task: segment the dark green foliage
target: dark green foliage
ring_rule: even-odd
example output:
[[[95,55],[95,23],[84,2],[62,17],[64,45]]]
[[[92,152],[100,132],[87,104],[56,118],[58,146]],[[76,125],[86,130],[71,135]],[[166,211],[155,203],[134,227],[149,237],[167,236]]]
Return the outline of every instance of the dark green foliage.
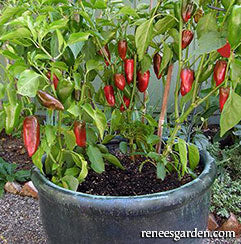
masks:
[[[4,192],[4,186],[6,182],[10,182],[17,181],[22,182],[27,181],[30,177],[30,171],[28,170],[24,170],[16,171],[17,166],[18,165],[5,162],[0,156],[0,196],[2,196]]]
[[[227,148],[221,151],[218,143],[210,146],[209,150],[211,154],[216,160],[217,165],[219,166],[219,170],[218,177],[215,182],[212,189],[212,196],[211,211],[222,217],[228,218],[231,212],[235,214],[241,222],[241,159],[240,161],[241,145],[236,145],[231,148]]]

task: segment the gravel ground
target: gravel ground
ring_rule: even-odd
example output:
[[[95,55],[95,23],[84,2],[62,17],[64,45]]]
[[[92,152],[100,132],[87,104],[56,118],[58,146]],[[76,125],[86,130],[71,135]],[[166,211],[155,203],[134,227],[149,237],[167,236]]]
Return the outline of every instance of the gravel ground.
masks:
[[[3,198],[0,198],[0,244],[47,244],[46,240],[46,236],[43,229],[39,215],[39,208],[38,201],[32,198],[15,195],[6,193]],[[205,240],[202,244],[240,244],[241,242],[240,240],[236,241],[214,240]]]
[[[41,221],[39,215],[39,208],[38,201],[32,198],[19,196],[11,194],[6,193],[3,198],[0,198],[0,244],[46,244],[46,237],[42,227]]]

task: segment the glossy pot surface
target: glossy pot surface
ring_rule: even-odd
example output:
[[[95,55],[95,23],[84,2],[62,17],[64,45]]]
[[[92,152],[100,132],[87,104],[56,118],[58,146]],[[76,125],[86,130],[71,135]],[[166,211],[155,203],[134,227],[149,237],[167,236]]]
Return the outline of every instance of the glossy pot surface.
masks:
[[[39,197],[42,220],[45,229],[48,236],[48,243],[55,244],[110,244],[115,243],[119,244],[154,243],[162,243],[164,244],[175,243],[174,238],[180,236],[179,232],[173,232],[173,238],[160,238],[161,231],[193,231],[196,227],[198,232],[206,230],[209,210],[210,196],[210,188],[216,176],[216,166],[213,160],[207,152],[200,152],[201,163],[205,165],[204,171],[198,178],[187,184],[174,190],[148,195],[123,197],[107,196],[96,196],[67,190],[57,186],[51,182],[35,167],[32,171],[32,180],[39,193]],[[204,239],[182,238],[178,243],[193,244],[202,243]],[[150,232],[144,231],[154,231],[153,238],[149,238]]]

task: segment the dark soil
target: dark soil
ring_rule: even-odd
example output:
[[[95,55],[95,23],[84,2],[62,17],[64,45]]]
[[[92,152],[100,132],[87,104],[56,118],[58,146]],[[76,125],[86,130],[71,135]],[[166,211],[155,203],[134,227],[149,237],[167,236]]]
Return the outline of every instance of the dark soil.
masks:
[[[89,171],[88,175],[85,181],[79,186],[78,191],[94,195],[115,196],[129,196],[142,195],[156,193],[171,190],[179,187],[193,180],[192,176],[186,175],[179,182],[177,173],[173,173],[167,176],[164,181],[156,178],[156,167],[150,163],[146,163],[143,168],[141,174],[139,171],[139,165],[146,159],[141,157],[137,158],[134,163],[129,157],[122,154],[117,149],[111,152],[111,153],[116,155],[119,158],[126,170],[119,169],[114,166],[107,164],[105,170],[102,174],[98,174],[93,171]],[[202,172],[203,168],[200,166],[194,171],[198,176]]]
[[[29,170],[32,168],[33,164],[31,159],[28,155],[23,144],[23,142],[21,138],[19,138],[11,136],[6,135],[3,131],[0,134],[0,157],[4,159],[6,162],[13,163],[17,164],[17,170]]]
[[[228,133],[222,138],[219,137],[220,131],[220,126],[216,124],[211,124],[213,125],[209,125],[207,129],[203,129],[203,133],[213,144],[214,142],[214,138],[217,138],[220,144],[220,149],[224,149],[226,147],[231,146],[233,145],[235,141],[234,140],[235,136],[231,133]]]

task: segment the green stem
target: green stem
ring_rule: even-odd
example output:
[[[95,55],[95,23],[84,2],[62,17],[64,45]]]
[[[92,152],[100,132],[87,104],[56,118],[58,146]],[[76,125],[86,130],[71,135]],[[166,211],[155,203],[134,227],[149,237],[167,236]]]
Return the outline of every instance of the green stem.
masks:
[[[60,148],[61,150],[62,148],[61,136],[61,132],[62,118],[62,113],[60,110],[58,113],[58,141]]]
[[[182,36],[183,24],[181,15],[180,13],[179,26],[179,63],[178,74],[177,79],[175,93],[175,118],[177,119],[179,116],[179,106],[178,102],[179,94],[179,90],[180,76],[183,64],[182,59]]]
[[[199,79],[202,71],[203,65],[206,55],[204,54],[203,53],[201,61],[199,65],[197,76],[195,80],[193,95],[192,99],[192,103],[196,100],[197,92],[199,84]]]

